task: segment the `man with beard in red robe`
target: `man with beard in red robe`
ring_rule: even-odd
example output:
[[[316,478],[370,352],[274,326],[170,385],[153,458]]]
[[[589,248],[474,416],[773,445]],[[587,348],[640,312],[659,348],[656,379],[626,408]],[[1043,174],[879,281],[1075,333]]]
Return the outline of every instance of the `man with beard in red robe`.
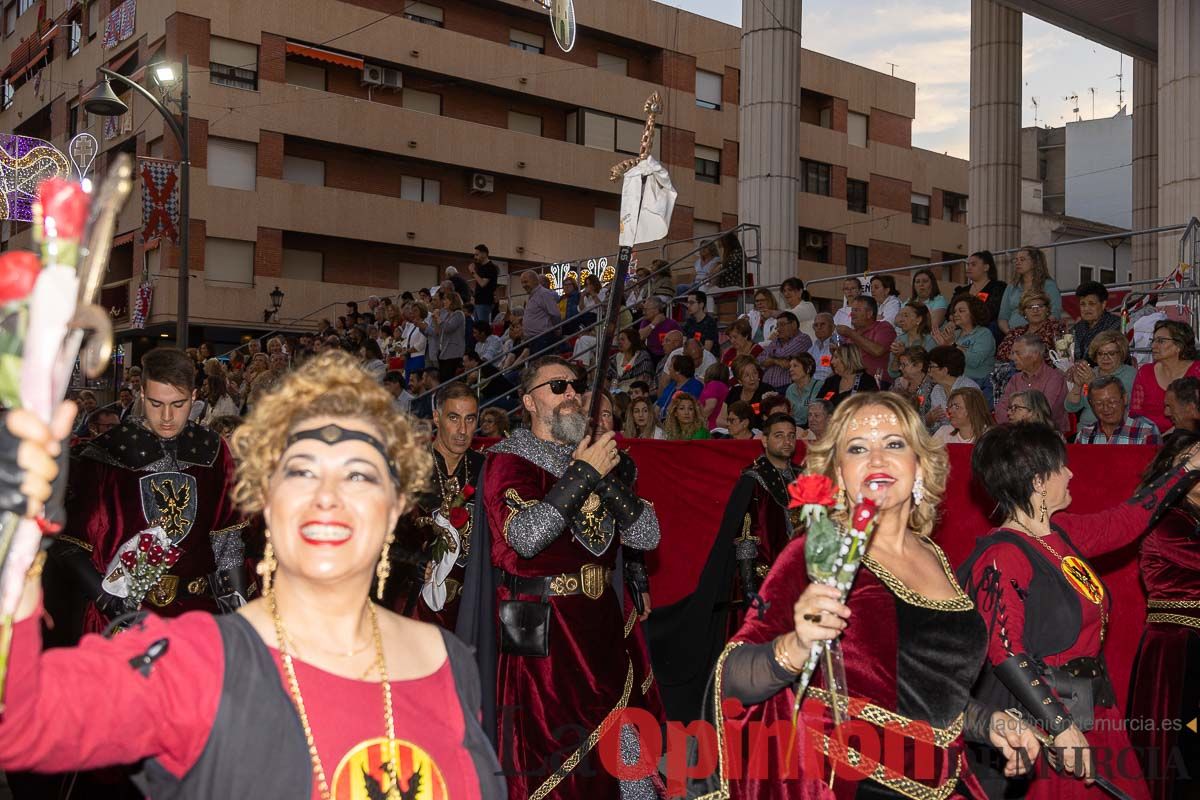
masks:
[[[644,550],[654,549],[660,537],[654,508],[616,478],[621,456],[611,432],[590,438],[581,400],[586,385],[573,367],[555,356],[536,360],[522,373],[521,394],[531,424],[487,451],[483,482],[484,508],[491,533],[491,563],[496,573],[501,642],[497,669],[498,747],[511,798],[653,798],[661,795],[661,786],[651,778],[621,781],[603,769],[594,751],[605,718],[624,708],[646,708],[644,666],[625,630],[622,579],[612,580],[620,546]],[[636,764],[640,753],[635,729],[627,724],[618,733],[623,763]]]

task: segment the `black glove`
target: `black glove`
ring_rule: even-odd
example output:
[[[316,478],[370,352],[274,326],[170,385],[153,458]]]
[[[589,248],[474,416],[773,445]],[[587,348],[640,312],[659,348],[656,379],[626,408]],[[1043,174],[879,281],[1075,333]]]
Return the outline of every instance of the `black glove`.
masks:
[[[645,504],[624,484],[615,479],[611,474],[601,479],[596,489],[606,508],[613,516],[618,526],[622,529],[627,529],[637,522],[645,508]]]
[[[993,668],[995,674],[1000,683],[1013,695],[1025,713],[1044,731],[1052,736],[1056,736],[1069,728],[1073,723],[1072,717],[1061,701],[1055,696],[1033,657],[1021,653],[1009,657]]]
[[[10,512],[22,517],[27,509],[27,500],[20,490],[24,479],[24,470],[17,465],[18,451],[21,441],[8,430],[6,414],[0,414],[0,512]]]
[[[562,476],[548,492],[543,501],[558,510],[565,520],[571,520],[600,482],[602,477],[593,467],[585,462],[576,460],[569,465]]]
[[[626,548],[623,552],[624,570],[624,579],[629,588],[634,608],[639,616],[645,614],[646,610],[643,595],[649,593],[648,577],[645,566],[643,553]]]
[[[250,591],[249,584],[244,566],[230,569],[216,571],[207,576],[211,588],[216,601],[219,613],[232,613],[248,603]]]
[[[54,558],[73,579],[84,598],[95,603],[97,607],[106,617],[113,618],[122,616],[137,610],[138,604],[130,598],[117,597],[103,589],[103,577],[95,568],[88,552],[71,543],[56,540],[50,547],[50,557]]]

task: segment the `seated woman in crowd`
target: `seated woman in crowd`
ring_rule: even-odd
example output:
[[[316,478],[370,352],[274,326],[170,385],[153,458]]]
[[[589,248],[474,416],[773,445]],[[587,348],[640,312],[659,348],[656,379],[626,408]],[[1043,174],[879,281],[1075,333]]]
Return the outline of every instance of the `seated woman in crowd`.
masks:
[[[1055,424],[1051,407],[1046,397],[1041,391],[1033,389],[1011,394],[1008,406],[1008,423],[1020,423],[1024,422],[1044,424],[1053,428]]]
[[[790,406],[789,412],[799,427],[807,426],[807,412],[809,403],[819,395],[821,384],[815,380],[816,362],[809,353],[800,353],[789,358],[789,372],[792,382],[787,388],[785,394]]]
[[[753,422],[756,428],[761,420],[761,402],[766,394],[772,390],[762,382],[762,368],[755,360],[749,357],[740,357],[733,363],[733,374],[739,382],[730,388],[726,401],[726,410],[731,403],[739,401],[746,402],[752,407],[758,406]],[[719,423],[724,421],[719,419]]]
[[[696,398],[684,392],[676,392],[668,405],[664,427],[665,438],[669,440],[682,440],[711,439],[709,431],[701,415],[700,408]]]
[[[639,397],[631,401],[625,420],[622,432],[626,438],[658,439],[666,438],[663,429],[658,426],[650,400],[643,397]]]
[[[504,438],[508,436],[510,429],[509,419],[506,413],[498,408],[486,408],[481,411],[479,417],[479,436],[490,438]]]
[[[744,440],[748,440],[761,438],[761,433],[752,426],[752,420],[756,415],[748,403],[739,401],[730,405],[726,414],[727,425],[725,429],[719,429],[713,432],[713,438]]]
[[[969,295],[959,295],[952,300],[950,306],[950,319],[954,329],[947,325],[933,333],[937,345],[952,345],[961,350],[965,357],[964,375],[976,383],[977,387],[984,391],[985,397],[990,397],[990,377],[995,364],[995,339],[986,326],[989,321],[987,307],[979,298]]]
[[[1045,256],[1040,249],[1033,247],[1024,247],[1013,256],[1013,278],[1004,291],[1000,311],[1000,316],[997,321],[1000,331],[1007,334],[1011,329],[1025,325],[1028,321],[1020,311],[1020,302],[1023,295],[1031,291],[1040,291],[1046,295],[1050,303],[1049,316],[1056,319],[1063,317],[1061,293],[1055,280],[1050,275]]]
[[[878,306],[877,319],[895,325],[896,317],[901,307],[901,303],[894,275],[877,275],[872,278],[870,284],[870,294],[875,300]]]
[[[901,376],[898,360],[901,353],[912,347],[920,347],[928,351],[937,345],[932,336],[931,316],[929,309],[920,303],[911,302],[902,307],[896,318],[896,326],[899,332],[896,338],[891,345],[891,356],[889,360],[889,374],[894,381]]]
[[[912,347],[905,350],[899,357],[899,361],[901,377],[893,385],[892,390],[898,392],[912,400],[923,420],[932,409],[934,382],[929,373],[929,354],[923,347]]]
[[[759,344],[769,341],[776,325],[776,318],[779,313],[778,302],[773,292],[765,288],[759,288],[754,292],[753,301],[753,307],[742,317],[748,321],[751,329],[751,339],[754,343]]]
[[[1049,297],[1041,290],[1030,290],[1023,293],[1019,302],[1019,312],[1028,320],[1025,325],[1010,328],[996,349],[995,357],[999,361],[1012,361],[1012,345],[1023,335],[1030,334],[1037,335],[1047,346],[1047,363],[1051,363],[1048,354],[1055,349],[1056,341],[1066,333],[1068,328],[1062,320],[1050,316]]]
[[[750,321],[745,317],[741,317],[733,322],[725,331],[730,345],[723,353],[721,360],[727,367],[731,366],[739,356],[749,356],[757,360],[763,350],[762,346],[752,340],[752,330]]]
[[[1091,425],[1096,421],[1095,415],[1086,399],[1090,384],[1097,378],[1112,376],[1120,380],[1127,397],[1132,396],[1133,385],[1137,372],[1136,368],[1127,363],[1129,354],[1128,339],[1118,330],[1106,330],[1096,335],[1089,344],[1086,361],[1078,361],[1067,374],[1068,390],[1065,405],[1066,411],[1078,414],[1078,426]]]
[[[929,366],[928,373],[933,382],[929,409],[925,418],[929,430],[935,430],[947,421],[946,408],[950,394],[960,388],[980,388],[976,382],[965,375],[966,355],[958,348],[948,345],[942,345],[931,350],[928,355]]]
[[[926,268],[917,271],[912,278],[912,294],[909,302],[924,306],[929,310],[931,327],[935,328],[940,327],[946,316],[948,305],[948,300],[941,292],[936,278],[931,270]]]
[[[612,392],[619,393],[627,392],[634,382],[654,380],[654,367],[649,353],[643,348],[643,343],[635,331],[627,328],[621,331],[617,336],[617,352],[612,356],[609,366],[609,384]]]
[[[874,377],[866,373],[858,346],[850,343],[844,343],[832,349],[831,356],[831,367],[834,373],[825,380],[818,394],[820,398],[831,402],[835,407],[843,400],[856,392],[865,391],[875,391],[879,388]]]
[[[1162,320],[1155,324],[1151,346],[1152,362],[1138,368],[1130,398],[1129,416],[1139,415],[1149,418],[1160,430],[1168,430],[1172,425],[1165,415],[1165,396],[1167,388],[1173,381],[1186,376],[1200,378],[1200,362],[1198,358],[1195,335],[1189,324],[1171,320]]]
[[[679,323],[665,315],[665,305],[662,299],[653,294],[644,299],[644,315],[639,324],[639,335],[656,364],[664,357],[663,339],[672,331],[680,330]]]
[[[941,427],[934,433],[934,439],[944,444],[959,443],[972,443],[995,424],[982,393],[978,389],[967,387],[952,391],[946,407],[948,424]]]
[[[717,422],[725,405],[730,390],[729,381],[730,369],[725,363],[718,363],[710,365],[704,374],[704,386],[698,398],[704,418],[710,430],[717,427]]]

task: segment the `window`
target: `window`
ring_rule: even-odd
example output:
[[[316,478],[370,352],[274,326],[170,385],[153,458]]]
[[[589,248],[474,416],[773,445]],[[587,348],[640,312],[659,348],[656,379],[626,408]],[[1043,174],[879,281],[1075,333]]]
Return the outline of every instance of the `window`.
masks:
[[[967,203],[967,196],[965,195],[944,191],[943,194],[943,200],[942,219],[949,222],[962,223],[966,223]]]
[[[408,2],[404,7],[404,18],[421,23],[438,27],[444,27],[443,8],[420,2]]]
[[[74,20],[69,23],[68,36],[68,59],[78,53],[82,40],[82,26],[80,20]]]
[[[705,220],[695,219],[693,225],[693,235],[699,237],[715,237],[720,230],[720,223]]]
[[[721,152],[713,148],[695,145],[695,172],[697,181],[718,184],[720,180],[720,164]]]
[[[541,219],[541,202],[540,198],[510,193],[507,196],[507,204],[506,213],[511,216],[523,217],[537,219]]]
[[[616,139],[615,152],[639,155],[641,146],[641,139],[645,129],[645,122],[635,122],[631,120],[617,118],[615,122]],[[655,141],[656,146],[658,138],[656,134]]]
[[[868,116],[857,112],[848,112],[847,127],[848,143],[853,146],[867,148],[868,128]]]
[[[861,274],[866,272],[868,268],[868,248],[859,246],[847,245],[847,274]]]
[[[537,136],[542,136],[542,128],[543,122],[542,117],[513,111],[508,111],[508,129]]]
[[[90,41],[98,34],[100,27],[100,22],[99,9],[100,3],[94,0],[87,5],[88,21],[88,40]]]
[[[911,193],[911,202],[912,222],[915,224],[926,225],[930,225],[930,197],[927,195]]]
[[[36,4],[37,0],[19,0],[18,16],[23,14],[31,8]]]
[[[15,3],[11,3],[4,8],[4,34],[6,37],[12,34],[15,30],[17,16]]]
[[[847,210],[860,213],[867,213],[868,207],[868,183],[863,181],[853,180],[847,180]]]
[[[253,191],[256,187],[256,153],[257,147],[255,143],[212,137],[207,139],[207,185]]]
[[[220,282],[253,285],[255,242],[213,237],[205,237],[205,256],[204,277],[207,282]]]
[[[830,165],[813,161],[801,160],[801,178],[803,191],[810,193],[827,196],[831,195]]]
[[[625,58],[601,52],[597,52],[597,67],[599,70],[606,71],[622,75],[628,75],[628,62]]]
[[[402,90],[402,104],[404,108],[436,115],[441,115],[441,96],[437,94],[406,88]]]
[[[544,53],[544,37],[540,35],[516,29],[510,29],[509,46],[523,51],[540,54]]]
[[[282,258],[281,277],[285,278],[312,281],[323,281],[323,252],[319,251],[300,250],[284,248],[282,252]]]
[[[296,183],[315,186],[325,186],[325,162],[319,160],[286,155],[283,159],[282,174],[283,180]]]
[[[619,211],[610,209],[594,208],[594,228],[598,229],[615,231],[619,230]]]
[[[80,109],[78,104],[71,104],[68,109],[68,143],[79,131],[79,113]]]
[[[825,263],[829,263],[829,251],[830,235],[826,232],[812,229],[800,228],[799,233],[799,257],[804,260]]]
[[[409,176],[401,176],[401,198],[407,200],[435,204],[440,204],[440,184],[438,180]]]
[[[210,37],[210,82],[219,85],[248,90],[257,90],[258,46],[249,43],[218,37]]]
[[[635,155],[639,155],[641,138],[646,123],[582,109],[567,113],[566,124],[566,141],[573,143],[608,151]],[[660,137],[655,134],[650,152],[658,159],[660,152]]]
[[[290,60],[285,63],[285,83],[323,91],[327,89],[326,78],[326,71],[323,67]]]
[[[14,89],[6,77],[1,88],[0,89],[0,108],[7,109],[11,104],[13,99]]]
[[[1091,265],[1079,264],[1079,283],[1098,280],[1102,284],[1108,285],[1116,283],[1116,273],[1114,269],[1110,267],[1098,267]]]
[[[700,70],[696,70],[696,105],[702,108],[717,110],[721,109],[723,76],[719,74]]]

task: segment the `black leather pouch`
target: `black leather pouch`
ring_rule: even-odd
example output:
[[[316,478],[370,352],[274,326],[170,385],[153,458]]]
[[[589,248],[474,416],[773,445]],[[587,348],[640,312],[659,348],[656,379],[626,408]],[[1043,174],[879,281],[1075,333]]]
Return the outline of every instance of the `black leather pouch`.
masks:
[[[549,603],[545,600],[531,601],[510,599],[499,601],[499,613],[501,636],[500,648],[502,653],[512,655],[536,657],[547,657],[549,649],[551,610]]]

